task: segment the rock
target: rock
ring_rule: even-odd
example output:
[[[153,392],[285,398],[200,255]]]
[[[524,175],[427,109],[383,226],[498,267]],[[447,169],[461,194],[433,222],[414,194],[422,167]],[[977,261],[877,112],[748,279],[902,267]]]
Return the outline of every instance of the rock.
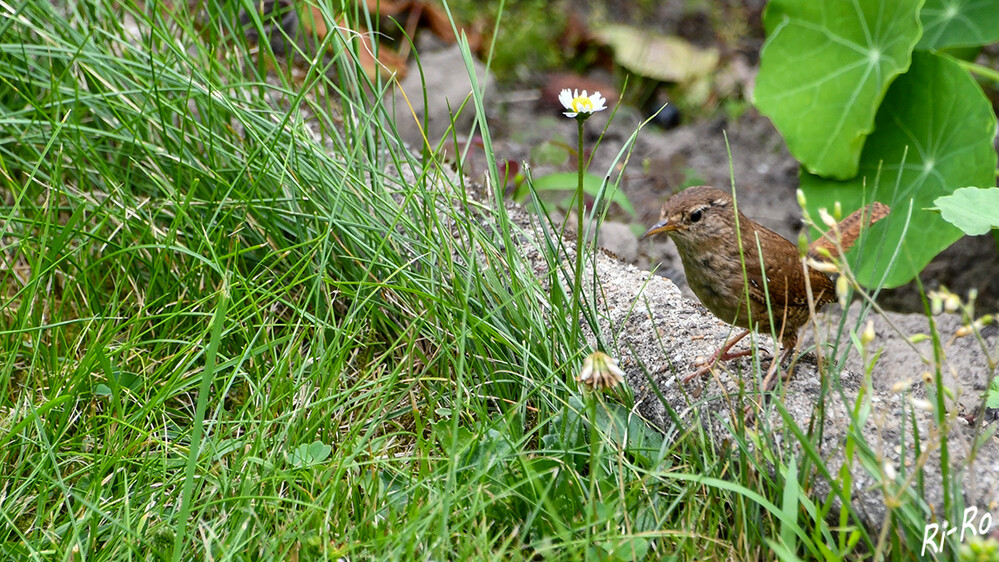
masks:
[[[610,221],[605,221],[601,226],[599,236],[598,245],[614,254],[624,261],[630,263],[636,261],[638,254],[638,240],[628,224]]]
[[[443,50],[421,55],[422,76],[414,64],[403,81],[395,89],[392,96],[392,105],[396,124],[403,139],[414,146],[422,146],[423,142],[420,126],[426,126],[426,137],[433,146],[445,133],[451,125],[451,112],[457,112],[473,90],[458,44]],[[466,136],[474,120],[476,108],[470,99],[454,120],[459,133]],[[479,86],[487,94],[494,90],[495,79],[478,60],[472,60]],[[424,93],[426,93],[426,115],[424,104]]]
[[[871,379],[865,379],[862,363],[848,359],[855,370],[819,368],[814,348],[797,359],[794,375],[760,402],[754,377],[751,357],[720,366],[711,377],[683,383],[679,380],[691,372],[694,359],[712,354],[732,333],[732,328],[684,297],[672,282],[597,252],[584,288],[596,296],[603,342],[616,342],[608,351],[620,363],[635,397],[635,408],[648,422],[675,436],[677,420],[685,427],[696,423],[718,447],[732,447],[732,428],[747,423],[747,435],[770,435],[772,447],[787,439],[787,452],[801,461],[807,454],[790,428],[791,423],[808,438],[834,480],[817,477],[811,496],[825,501],[832,487],[842,485],[841,469],[851,472],[851,509],[861,522],[875,529],[884,523],[889,502],[910,502],[927,514],[943,512],[943,447],[947,445],[950,482],[962,495],[963,502],[983,513],[999,502],[999,439],[993,433],[995,422],[988,412],[975,420],[989,370],[982,347],[972,338],[951,339],[960,321],[954,316],[937,318],[945,341],[945,383],[955,394],[946,399],[948,415],[943,428],[936,421],[921,372],[929,369],[907,344],[904,337],[926,328],[924,318],[876,317],[874,349],[885,347]],[[516,239],[535,273],[544,277],[549,266],[529,234],[537,225],[523,208],[509,208],[509,218],[526,236]],[[840,315],[831,307],[817,321],[824,342],[839,328]],[[991,326],[984,329],[985,349],[996,349],[999,330]],[[774,350],[770,336],[754,335],[751,341],[765,350]],[[848,316],[847,329],[861,330],[857,315],[858,302]],[[848,333],[842,336],[837,359],[853,344]],[[848,437],[858,443],[851,458],[846,457]],[[897,384],[904,374],[911,373],[912,385]],[[805,348],[812,326],[801,329]],[[828,365],[834,355],[824,350],[822,363]],[[905,321],[900,335],[891,324]],[[573,253],[571,241],[566,241],[568,260]],[[918,346],[922,355],[930,351],[925,343]],[[746,416],[744,407],[753,405],[752,416]],[[596,279],[600,289],[593,288],[590,279]],[[908,479],[917,470],[920,480]],[[822,419],[821,433],[815,420]]]

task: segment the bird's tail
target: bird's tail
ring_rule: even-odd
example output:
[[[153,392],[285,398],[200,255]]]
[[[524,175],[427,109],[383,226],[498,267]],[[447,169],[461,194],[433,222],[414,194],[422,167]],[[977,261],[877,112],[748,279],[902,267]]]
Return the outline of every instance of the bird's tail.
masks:
[[[854,212],[841,221],[833,228],[828,231],[809,245],[809,257],[822,261],[827,258],[818,250],[825,248],[832,257],[839,257],[841,251],[845,252],[849,250],[864,230],[888,215],[890,211],[889,207],[879,202],[874,202],[869,205]]]

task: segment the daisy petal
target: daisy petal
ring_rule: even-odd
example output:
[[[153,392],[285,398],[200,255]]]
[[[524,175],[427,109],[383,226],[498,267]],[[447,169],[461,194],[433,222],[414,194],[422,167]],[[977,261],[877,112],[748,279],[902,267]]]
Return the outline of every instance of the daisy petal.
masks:
[[[559,95],[559,101],[567,111],[563,113],[567,117],[585,119],[591,114],[606,109],[606,99],[598,91],[589,96],[588,90],[583,90],[581,93],[577,90],[562,89]]]

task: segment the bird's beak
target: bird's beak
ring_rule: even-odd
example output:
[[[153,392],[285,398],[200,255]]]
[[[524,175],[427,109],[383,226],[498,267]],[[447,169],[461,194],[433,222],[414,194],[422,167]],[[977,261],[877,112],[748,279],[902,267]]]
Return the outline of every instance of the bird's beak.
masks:
[[[664,232],[677,230],[677,227],[675,223],[671,223],[666,219],[662,219],[643,234],[641,238],[644,239],[652,235]]]

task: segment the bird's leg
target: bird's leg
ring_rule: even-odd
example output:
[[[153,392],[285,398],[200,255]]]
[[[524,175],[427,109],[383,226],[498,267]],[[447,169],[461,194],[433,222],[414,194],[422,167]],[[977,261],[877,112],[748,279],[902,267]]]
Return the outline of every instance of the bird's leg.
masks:
[[[797,342],[797,334],[782,340],[783,351],[772,359],[765,378],[762,384],[761,393],[769,390],[775,380],[780,367],[784,362],[793,357],[796,350]],[[751,424],[755,418],[754,404],[750,403],[744,409],[744,420],[747,425]],[[789,379],[792,373],[790,371],[785,381]],[[760,408],[757,403],[756,408]]]
[[[744,350],[733,353],[729,353],[730,349],[749,334],[751,330],[744,330],[743,332],[729,340],[710,357],[701,368],[681,381],[685,384],[694,379],[705,374],[711,370],[716,363],[750,355],[752,354],[752,350]]]
[[[769,390],[775,381],[780,366],[788,360],[793,357],[797,346],[797,335],[793,334],[784,338],[782,342],[783,352],[779,355],[773,358],[769,367],[761,389],[764,392]],[[789,372],[786,381],[790,378],[792,372]]]

